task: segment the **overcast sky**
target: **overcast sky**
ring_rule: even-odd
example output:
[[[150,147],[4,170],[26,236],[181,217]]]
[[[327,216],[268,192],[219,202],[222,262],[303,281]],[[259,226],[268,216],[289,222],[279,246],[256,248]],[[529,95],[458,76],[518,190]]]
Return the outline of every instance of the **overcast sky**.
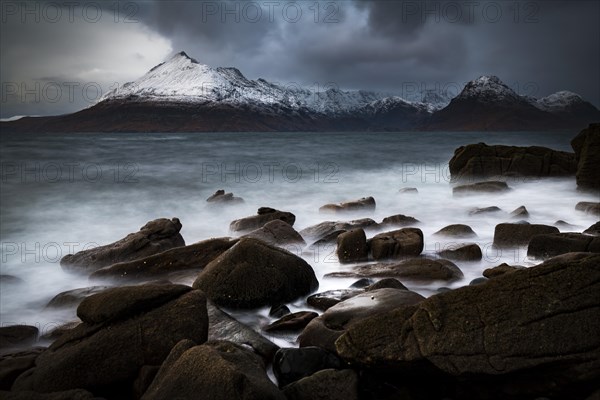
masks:
[[[0,77],[2,82],[1,118],[17,115],[51,115],[72,112],[91,105],[110,89],[135,79],[176,52],[183,50],[200,62],[212,66],[235,66],[250,79],[262,78],[283,84],[297,84],[315,89],[334,86],[344,89],[363,89],[389,92],[409,96],[415,88],[446,89],[455,94],[465,83],[482,75],[497,75],[520,94],[542,97],[559,90],[572,90],[599,107],[600,100],[600,2],[594,0],[572,1],[365,1],[221,1],[91,1],[81,0],[26,3],[2,0],[1,53]]]

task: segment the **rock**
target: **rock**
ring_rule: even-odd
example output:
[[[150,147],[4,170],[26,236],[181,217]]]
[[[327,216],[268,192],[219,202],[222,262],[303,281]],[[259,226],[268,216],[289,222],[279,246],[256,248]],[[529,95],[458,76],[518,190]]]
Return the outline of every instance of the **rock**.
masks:
[[[544,234],[534,236],[529,243],[527,254],[530,257],[541,259],[553,257],[562,254],[573,252],[589,252],[600,253],[600,237],[577,233],[556,233],[552,234]]]
[[[399,214],[396,215],[390,216],[383,219],[380,225],[401,227],[415,225],[420,223],[420,221],[410,216]]]
[[[76,320],[71,321],[61,324],[55,328],[48,330],[48,332],[41,336],[40,339],[42,341],[47,341],[52,342],[54,341],[63,335],[69,332],[78,326],[82,323],[79,319],[74,319]]]
[[[438,253],[440,256],[451,260],[466,261],[477,261],[482,259],[482,252],[480,247],[476,244],[468,244],[457,247],[455,247],[443,250]]]
[[[299,297],[306,295],[318,288],[318,282],[311,266],[302,259],[289,252],[256,239],[248,238],[242,238],[232,247],[207,265],[194,282],[193,287],[204,291],[210,299],[220,306],[239,308],[253,308],[284,303],[294,300]]]
[[[131,295],[124,292],[127,287],[113,288],[86,298],[78,308],[78,314],[83,316],[84,323],[64,334],[37,358],[35,367],[20,375],[11,388],[16,391],[33,390],[45,393],[79,388],[101,392],[122,391],[122,387],[131,387],[141,367],[145,365],[160,365],[169,353],[172,347],[182,339],[190,339],[200,343],[207,341],[208,321],[206,309],[206,299],[203,292],[176,287],[165,291],[165,285],[157,286],[145,285],[130,287]],[[157,305],[158,299],[163,300],[177,292],[182,292],[179,296]],[[84,321],[103,321],[94,325]],[[161,290],[162,297],[156,294]],[[112,312],[110,306],[116,307]]]
[[[336,213],[358,211],[370,211],[375,210],[376,206],[375,198],[371,197],[367,197],[357,200],[349,201],[336,204],[327,204],[319,208],[319,212],[330,213]]]
[[[523,218],[527,218],[529,217],[529,213],[525,206],[521,206],[517,208],[510,213],[511,218],[517,218],[515,219]]]
[[[285,400],[285,397],[269,379],[265,371],[261,359],[250,351],[234,343],[223,341],[217,341],[189,348],[176,357],[170,355],[168,360],[163,365],[142,400],[185,399],[194,399],[200,396],[207,399],[216,400],[245,399],[250,400]]]
[[[371,285],[376,282],[375,281],[371,279],[366,278],[363,278],[359,279],[349,286],[349,288],[362,289],[366,288],[367,286]]]
[[[44,348],[39,347],[16,353],[5,354],[0,357],[0,390],[10,390],[13,383],[19,375],[35,366],[35,361],[38,356],[44,349]]]
[[[333,306],[341,302],[357,295],[364,292],[364,289],[342,289],[338,290],[331,290],[309,296],[307,299],[307,304],[319,310],[324,311]]]
[[[489,279],[495,278],[503,275],[525,269],[525,267],[521,266],[512,266],[504,263],[495,267],[486,269],[483,272],[483,276]]]
[[[208,203],[217,204],[237,204],[244,203],[243,199],[239,197],[235,197],[232,193],[226,193],[223,189],[218,190],[206,200]]]
[[[337,369],[342,368],[344,364],[337,356],[321,348],[312,346],[297,348],[288,348],[280,349],[276,354],[273,361],[273,372],[279,383],[279,387],[284,387],[303,378],[310,376],[319,371],[332,368]]]
[[[77,316],[84,322],[92,325],[119,320],[135,315],[143,311],[161,306],[175,299],[192,290],[190,287],[183,285],[142,285],[138,286],[127,286],[112,288],[91,296],[87,297],[82,301],[77,309]]]
[[[350,272],[337,272],[326,274],[325,277],[395,277],[418,282],[426,282],[438,280],[449,281],[454,281],[463,278],[463,273],[455,264],[450,261],[442,259],[434,259],[423,257],[409,259],[396,263],[381,263],[361,265],[356,267]]]
[[[75,389],[73,390],[62,391],[50,393],[40,393],[33,391],[6,392],[0,391],[0,397],[4,400],[95,400],[101,400],[89,392],[81,389]]]
[[[404,194],[418,194],[418,189],[413,187],[405,187],[407,188],[402,188],[397,192]]]
[[[528,245],[530,240],[536,235],[542,234],[557,233],[559,232],[558,228],[553,226],[538,224],[503,223],[496,225],[494,234],[493,245],[500,248],[514,247]]]
[[[577,227],[562,220],[557,220],[554,224],[554,226],[556,226],[562,229],[573,229]]]
[[[230,230],[234,232],[249,231],[255,230],[260,228],[270,221],[280,220],[292,226],[295,224],[295,215],[289,212],[281,211],[266,207],[258,208],[257,215],[256,215],[232,221],[230,225]]]
[[[283,316],[291,313],[290,309],[284,304],[278,304],[280,305],[272,306],[269,312],[269,316],[275,318],[279,318],[283,317]]]
[[[136,399],[141,399],[143,395],[147,390],[156,376],[156,375],[160,369],[160,366],[154,366],[144,365],[140,370],[133,384],[133,397]]]
[[[398,259],[413,256],[418,256],[422,251],[424,246],[423,233],[419,228],[404,228],[402,229],[378,234],[370,240],[370,244],[371,254],[374,260],[393,259]]]
[[[20,278],[16,277],[16,276],[4,274],[0,274],[0,285],[2,285],[2,287],[9,286],[13,286],[21,285],[25,283],[25,281]]]
[[[330,308],[321,315],[310,322],[297,339],[301,347],[316,346],[335,353],[335,341],[351,326],[361,320],[393,309],[416,304],[424,299],[421,295],[410,291],[386,288],[363,293],[342,302]]]
[[[579,202],[578,204],[577,202],[575,209],[592,215],[600,216],[600,202]]]
[[[307,244],[299,233],[289,224],[280,220],[274,220],[267,223],[262,227],[243,236],[262,240],[268,243],[281,246],[292,244],[297,244],[303,246]]]
[[[597,316],[600,305],[600,254],[572,253],[551,259],[540,265],[500,276],[480,285],[464,287],[435,295],[414,306],[399,308],[363,320],[354,324],[336,342],[337,352],[348,362],[362,368],[375,368],[384,367],[402,377],[403,371],[430,366],[429,374],[422,370],[421,377],[425,381],[439,373],[446,374],[447,382],[463,388],[473,387],[478,382],[488,394],[497,392],[496,398],[536,398],[540,396],[551,398],[574,398],[592,392],[600,377],[600,336],[589,333],[600,331],[600,320]]]
[[[25,348],[32,345],[37,341],[39,332],[38,328],[34,326],[24,325],[13,325],[11,326],[4,326],[0,327],[0,349],[3,353],[8,350]]]
[[[339,371],[332,369],[328,369],[319,371],[308,377],[304,378],[285,387],[283,392],[288,400],[358,400],[358,377],[355,371],[347,369]]]
[[[360,228],[365,229],[370,228],[374,228],[378,226],[377,222],[370,218],[364,218],[362,219],[347,221],[327,221],[305,228],[299,232],[303,237],[311,240],[312,241],[321,241],[326,239],[327,237],[329,241],[336,238],[342,232]]]
[[[65,272],[90,273],[107,266],[121,262],[130,261],[159,253],[177,247],[184,246],[185,242],[179,232],[182,226],[178,218],[169,219],[161,218],[149,222],[141,228],[138,232],[129,234],[124,238],[116,242],[71,254],[64,256],[59,263]]]
[[[487,282],[489,279],[485,277],[481,277],[471,280],[471,282],[469,284],[469,286],[479,285]]]
[[[600,165],[600,123],[593,123],[579,133],[571,142],[571,144],[575,152],[577,163],[576,181],[579,188],[600,191],[600,174],[597,172]]]
[[[459,147],[455,152],[449,163],[450,172],[453,181],[480,178],[484,179],[501,176],[547,177],[556,176],[565,176],[574,175],[576,170],[575,154],[537,146],[521,147],[498,145],[491,146],[481,143]]]
[[[74,289],[62,292],[58,294],[50,300],[46,307],[51,308],[58,308],[77,307],[81,302],[85,298],[91,295],[99,293],[109,288],[109,286],[92,286],[90,287]]]
[[[583,231],[583,233],[591,235],[600,236],[600,221],[599,221],[594,224],[590,226],[590,227]]]
[[[191,245],[174,248],[163,252],[136,260],[114,264],[96,271],[90,275],[90,279],[95,280],[115,280],[123,282],[139,281],[146,279],[157,279],[176,272],[201,269],[225,251],[234,245],[237,241],[227,237],[206,240],[195,243]]]
[[[469,211],[468,215],[474,215],[485,214],[494,213],[502,211],[499,207],[495,206],[489,206],[491,207],[479,208],[474,208],[470,210]]]
[[[444,236],[458,238],[469,238],[477,236],[470,226],[462,224],[453,224],[445,227],[434,233],[434,235]]]
[[[267,363],[271,362],[275,353],[279,348],[278,346],[260,334],[250,327],[242,323],[220,309],[208,300],[207,306],[209,322],[208,337],[208,341],[218,341],[225,340],[243,346],[249,346]]]
[[[317,312],[302,311],[290,314],[289,314],[266,326],[262,329],[266,332],[272,333],[279,332],[293,332],[302,330],[310,321],[318,316]]]
[[[371,291],[384,288],[391,288],[395,289],[408,290],[399,280],[392,278],[384,278],[373,284],[365,288],[366,291]]]
[[[364,230],[359,228],[340,234],[337,238],[337,253],[340,263],[348,263],[364,261],[368,260],[368,250],[366,236]]]
[[[456,186],[453,189],[453,195],[459,195],[487,193],[501,193],[509,191],[510,189],[506,183],[501,181],[488,181],[484,182],[481,182]]]

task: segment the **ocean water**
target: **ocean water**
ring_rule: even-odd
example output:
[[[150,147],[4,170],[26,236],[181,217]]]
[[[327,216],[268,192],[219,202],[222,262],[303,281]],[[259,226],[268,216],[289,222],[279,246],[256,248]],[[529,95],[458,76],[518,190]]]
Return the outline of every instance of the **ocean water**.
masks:
[[[85,248],[109,243],[137,230],[151,219],[179,217],[183,225],[181,232],[187,244],[213,237],[229,236],[228,226],[232,220],[254,214],[261,205],[292,212],[296,215],[295,229],[299,230],[326,220],[347,220],[368,217],[380,222],[386,215],[403,214],[418,218],[425,237],[425,254],[433,255],[454,242],[431,235],[448,224],[463,223],[470,225],[478,235],[473,241],[483,248],[484,258],[481,262],[456,262],[465,275],[464,279],[449,285],[443,282],[426,284],[404,283],[410,288],[429,297],[441,286],[459,287],[480,276],[484,269],[504,262],[529,266],[540,262],[526,258],[526,247],[499,252],[491,247],[495,224],[510,221],[509,212],[524,204],[529,211],[531,223],[553,224],[560,219],[575,226],[571,231],[582,231],[596,221],[594,217],[574,210],[578,201],[599,201],[594,196],[577,192],[574,178],[533,180],[515,179],[508,181],[513,190],[505,194],[453,197],[447,164],[457,147],[471,143],[538,145],[571,152],[570,141],[576,133],[500,133],[400,132],[396,133],[218,133],[196,134],[37,134],[0,136],[1,187],[0,196],[1,273],[21,278],[25,282],[16,286],[3,281],[0,297],[0,321],[2,325],[22,324],[37,325],[44,334],[64,322],[74,319],[74,311],[50,311],[44,306],[58,292],[91,285],[87,278],[64,273],[58,264],[61,256]],[[298,249],[298,253],[312,265],[320,282],[319,291],[348,287],[355,279],[323,278],[326,273],[351,269],[338,263],[333,247],[314,250]],[[342,215],[319,214],[318,209],[323,204],[361,198],[373,195],[377,203],[376,211]],[[219,188],[244,198],[244,204],[223,208],[210,207],[205,200]],[[258,328],[269,321],[267,309],[233,313],[236,317]],[[469,216],[470,208],[498,206],[503,212]],[[402,187],[415,187],[420,192],[416,195],[398,193]],[[302,298],[290,306],[292,310],[307,309]]]

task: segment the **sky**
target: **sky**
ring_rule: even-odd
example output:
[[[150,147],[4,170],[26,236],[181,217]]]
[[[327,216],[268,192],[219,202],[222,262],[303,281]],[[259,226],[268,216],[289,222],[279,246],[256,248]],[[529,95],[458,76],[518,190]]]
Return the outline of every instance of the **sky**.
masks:
[[[386,92],[410,98],[417,90],[430,89],[456,95],[467,82],[483,75],[496,75],[519,94],[540,97],[562,90],[571,90],[600,108],[600,0],[551,1],[438,1],[424,0],[378,1],[356,0],[332,1],[96,1],[78,0],[26,2],[2,0],[0,42],[1,118],[23,115],[55,115],[73,112],[94,105],[109,91],[137,78],[180,50],[208,66],[236,67],[249,79],[262,78],[285,85],[297,85],[317,90],[335,87],[346,90],[360,89]]]

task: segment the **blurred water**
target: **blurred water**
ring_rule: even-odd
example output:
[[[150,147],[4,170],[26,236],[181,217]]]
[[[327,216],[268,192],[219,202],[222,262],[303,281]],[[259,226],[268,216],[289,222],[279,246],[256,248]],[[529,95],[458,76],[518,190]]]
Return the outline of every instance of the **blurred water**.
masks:
[[[460,286],[481,275],[483,269],[503,263],[533,265],[524,248],[497,253],[491,246],[495,224],[509,220],[508,213],[523,204],[530,212],[529,222],[551,224],[560,219],[576,226],[574,230],[581,231],[596,221],[593,217],[574,210],[576,202],[599,200],[577,191],[574,179],[514,180],[509,183],[514,190],[504,195],[483,195],[454,198],[448,180],[448,162],[457,146],[484,141],[489,144],[540,145],[570,152],[571,133],[221,133],[199,134],[56,134],[0,135],[1,184],[0,199],[1,273],[16,276],[26,281],[23,285],[2,284],[0,299],[0,321],[2,325],[22,323],[40,326],[43,331],[73,318],[72,314],[44,311],[44,305],[56,294],[65,290],[89,285],[87,279],[63,273],[58,262],[61,256],[88,246],[110,243],[138,229],[148,221],[160,217],[179,217],[183,225],[182,234],[188,244],[211,237],[228,236],[229,221],[254,214],[259,206],[267,206],[292,212],[297,216],[295,228],[299,230],[322,221],[370,217],[379,222],[384,217],[399,213],[419,218],[425,237],[425,254],[432,254],[451,243],[431,235],[448,224],[465,223],[474,229],[485,255],[481,262],[458,263],[466,278],[451,285]],[[332,248],[303,252],[303,257],[313,266],[320,281],[320,291],[347,287],[354,279],[323,279],[323,274],[349,268],[338,263]],[[374,196],[378,206],[374,213],[360,213],[343,217],[319,214],[318,209],[322,204],[360,198],[364,196]],[[222,210],[209,207],[204,200],[219,188],[245,198],[244,204]],[[504,212],[469,216],[469,208],[500,206]],[[444,283],[418,285],[407,283],[409,287],[428,296]],[[266,309],[248,313],[236,313],[237,317],[250,321],[265,320]],[[419,195],[399,194],[401,187],[418,187]],[[306,309],[300,299],[292,309]]]

